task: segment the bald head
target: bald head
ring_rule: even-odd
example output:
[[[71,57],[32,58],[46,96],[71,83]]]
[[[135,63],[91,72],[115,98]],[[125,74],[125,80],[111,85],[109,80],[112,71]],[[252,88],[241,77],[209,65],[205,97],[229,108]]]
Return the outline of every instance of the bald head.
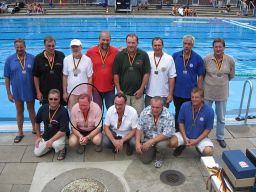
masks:
[[[105,51],[108,50],[108,49],[110,45],[110,43],[111,37],[109,32],[104,31],[100,33],[99,40],[99,45],[101,49]]]

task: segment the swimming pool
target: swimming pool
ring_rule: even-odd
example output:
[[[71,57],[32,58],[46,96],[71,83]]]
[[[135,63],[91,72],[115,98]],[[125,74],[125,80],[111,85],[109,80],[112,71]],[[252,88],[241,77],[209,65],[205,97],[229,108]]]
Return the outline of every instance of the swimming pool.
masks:
[[[27,47],[27,51],[35,55],[39,53],[43,50],[43,38],[48,35],[52,35],[56,38],[57,44],[57,49],[63,51],[66,55],[70,54],[69,44],[71,39],[76,38],[82,39],[84,53],[90,47],[97,44],[100,31],[105,30],[110,31],[112,38],[111,44],[117,47],[121,47],[125,46],[125,38],[127,33],[136,33],[139,37],[139,47],[147,51],[151,49],[151,39],[156,36],[161,36],[164,40],[164,49],[167,53],[172,54],[182,48],[182,37],[187,34],[192,34],[196,39],[194,50],[203,57],[208,53],[212,51],[211,43],[214,38],[219,37],[224,38],[226,42],[226,53],[232,55],[236,61],[236,73],[238,78],[231,82],[230,98],[227,106],[229,113],[239,108],[239,106],[244,78],[249,76],[256,77],[256,56],[255,52],[256,48],[256,20],[239,20],[217,19],[185,18],[127,17],[84,17],[46,18],[4,18],[0,19],[0,76],[0,120],[12,120],[15,116],[15,110],[14,105],[8,102],[4,87],[3,72],[4,63],[7,56],[14,52],[13,44],[14,38],[23,37],[26,41]],[[256,109],[256,97],[254,92],[251,107]],[[173,105],[171,109],[173,112]]]

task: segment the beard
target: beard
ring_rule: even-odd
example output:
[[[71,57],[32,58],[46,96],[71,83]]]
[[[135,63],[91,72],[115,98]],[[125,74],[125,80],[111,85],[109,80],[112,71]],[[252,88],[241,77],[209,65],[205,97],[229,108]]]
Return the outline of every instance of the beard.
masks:
[[[106,43],[103,43],[101,47],[102,47],[103,50],[107,50],[108,49],[110,44]]]
[[[80,54],[79,50],[78,52],[74,52],[72,53],[74,57],[78,57]]]

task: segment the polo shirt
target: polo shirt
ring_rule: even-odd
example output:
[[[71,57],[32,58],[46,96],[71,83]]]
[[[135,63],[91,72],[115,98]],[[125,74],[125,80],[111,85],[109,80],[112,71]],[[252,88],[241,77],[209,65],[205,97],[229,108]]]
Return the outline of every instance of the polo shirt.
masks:
[[[208,54],[204,59],[206,73],[204,81],[204,90],[205,94],[204,98],[208,100],[219,101],[226,101],[229,95],[229,82],[235,75],[235,63],[234,58],[230,56],[225,54],[223,59],[223,63],[220,71],[218,71],[214,56],[213,54]],[[218,73],[222,74],[220,75],[222,76],[218,76]]]
[[[24,101],[31,101],[35,99],[35,91],[32,70],[34,63],[34,56],[28,53],[26,53],[26,57],[25,66],[26,74],[22,73],[22,68],[19,59],[17,58],[17,54],[15,53],[7,58],[4,67],[4,77],[8,78],[10,81],[11,86],[12,94],[15,100]]]
[[[52,121],[51,123],[52,127],[49,127],[49,104],[43,104],[39,109],[36,116],[36,123],[40,124],[42,121],[44,124],[44,131],[42,137],[45,141],[49,140],[50,139],[59,131],[67,133],[69,132],[69,118],[67,109],[63,106],[61,105],[58,110],[53,117]],[[50,112],[51,118],[54,113],[54,111],[50,110]]]
[[[117,136],[124,136],[128,133],[133,129],[137,128],[137,124],[138,116],[136,111],[133,107],[126,105],[125,108],[124,114],[122,118],[122,122],[118,130],[118,127],[117,129],[118,119],[118,115],[115,107],[114,105],[110,107],[107,112],[104,124],[111,127],[109,128],[116,132]]]
[[[149,57],[151,66],[151,72],[150,76],[149,81],[146,88],[146,94],[151,97],[157,96],[166,97],[169,95],[169,79],[174,78],[176,77],[176,73],[175,64],[173,59],[172,56],[168,55],[169,54],[163,53],[163,54],[157,68],[156,67],[154,56],[154,52],[148,52]],[[160,58],[161,57],[156,57],[156,62],[158,62]],[[157,71],[157,74],[155,74],[155,71]]]
[[[198,115],[195,112],[195,117],[197,116],[195,123],[195,127],[192,127],[193,122],[192,111],[192,102],[190,101],[183,103],[180,110],[178,120],[179,123],[183,123],[185,125],[185,129],[186,135],[189,139],[195,139],[199,137],[203,132],[205,129],[210,130],[213,128],[214,120],[214,112],[212,108],[206,104],[203,104],[203,105]]]
[[[62,96],[63,92],[62,83],[63,71],[63,61],[65,56],[64,53],[55,50],[55,55],[53,68],[54,72],[54,74],[50,74],[50,70],[51,70],[47,59],[44,55],[44,51],[36,56],[34,65],[33,70],[33,76],[39,78],[40,86],[40,90],[43,94],[43,98],[47,100],[48,94],[48,92],[52,89],[58,89],[61,93]]]
[[[132,66],[132,70],[129,69],[130,65],[128,56],[127,49],[124,49],[124,50],[118,53],[114,61],[113,70],[113,74],[115,75],[119,75],[119,81],[121,90],[127,95],[132,96],[134,96],[134,93],[140,88],[143,78],[145,74],[150,74],[150,63],[149,58],[146,52],[142,51],[141,49],[137,49],[137,53],[133,63]]]
[[[102,124],[101,123],[102,116],[102,112],[98,104],[97,104],[92,101],[90,102],[90,106],[87,118],[87,125],[85,125],[85,121],[83,113],[80,109],[79,107],[79,103],[76,104],[72,107],[71,112],[71,118],[72,126],[73,126],[81,132],[88,132],[94,130],[95,128],[99,128],[100,129]]]
[[[184,98],[190,98],[191,96],[191,92],[193,88],[197,87],[197,81],[198,77],[205,74],[204,64],[203,60],[200,55],[199,55],[192,50],[190,58],[188,62],[187,69],[187,74],[183,74],[184,69],[183,54],[183,50],[173,54],[173,58],[175,63],[177,76],[175,81],[174,92],[174,96]]]
[[[87,84],[83,84],[77,87],[76,86],[82,83],[88,83],[89,78],[92,77],[93,72],[92,68],[92,64],[91,60],[88,56],[84,55],[82,55],[80,62],[77,69],[81,71],[76,75],[78,76],[75,76],[73,71],[74,67],[73,55],[71,54],[64,58],[63,74],[67,76],[67,92],[70,94],[73,89],[72,95],[78,95],[83,94],[87,92],[88,85]],[[78,64],[79,60],[80,59],[75,59],[76,66]]]
[[[93,65],[93,83],[96,88],[101,92],[108,92],[114,90],[114,86],[112,70],[114,60],[118,52],[118,49],[114,47],[110,46],[107,54],[105,58],[105,67],[103,68],[102,66],[103,64],[99,50],[99,46],[98,45],[88,49],[86,55],[91,58]]]

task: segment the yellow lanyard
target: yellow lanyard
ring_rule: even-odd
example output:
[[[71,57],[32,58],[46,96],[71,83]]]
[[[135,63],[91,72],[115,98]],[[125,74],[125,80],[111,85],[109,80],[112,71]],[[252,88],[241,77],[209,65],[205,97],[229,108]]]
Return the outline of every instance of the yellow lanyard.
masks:
[[[128,53],[127,51],[128,55],[130,65],[131,67],[133,63],[137,54],[137,52],[131,60],[131,58],[129,52]]]
[[[55,58],[55,54],[53,54],[53,57],[52,62],[51,62],[49,57],[48,57],[46,53],[45,52],[46,59],[47,57],[48,63],[49,65],[51,70],[53,70],[54,62]]]
[[[109,48],[107,51],[105,55],[103,56],[102,52],[101,51],[99,46],[98,48],[101,58],[103,68],[104,67],[106,66],[106,61],[109,50]]]
[[[58,107],[54,112],[52,116],[51,117],[50,110],[50,105],[49,108],[49,123],[51,123],[51,122],[54,117],[60,106],[60,104]]]
[[[156,62],[156,58],[154,53],[154,60],[156,68],[157,71],[158,65],[159,65],[163,55],[162,53],[159,60],[157,61],[159,62]]]
[[[20,63],[22,70],[23,71],[25,71],[26,59],[26,54],[24,54],[23,60],[22,62],[22,58],[20,58],[17,54],[17,57]]]
[[[217,70],[220,71],[222,67],[224,59],[224,54],[223,54],[221,62],[219,63],[217,59],[214,57],[214,60],[217,67]]]
[[[77,64],[75,62],[75,58],[73,56],[73,61],[74,69],[76,70],[78,67],[80,63],[82,56],[79,58],[79,60]]]
[[[195,118],[195,111],[193,105],[192,107],[192,114],[193,122],[192,126],[194,127],[196,125],[196,121],[201,110],[202,106],[201,105],[196,116]]]
[[[189,60],[191,56],[191,50],[188,58],[186,62],[185,58],[185,54],[183,52],[183,60],[184,70],[187,71],[187,67]]]

